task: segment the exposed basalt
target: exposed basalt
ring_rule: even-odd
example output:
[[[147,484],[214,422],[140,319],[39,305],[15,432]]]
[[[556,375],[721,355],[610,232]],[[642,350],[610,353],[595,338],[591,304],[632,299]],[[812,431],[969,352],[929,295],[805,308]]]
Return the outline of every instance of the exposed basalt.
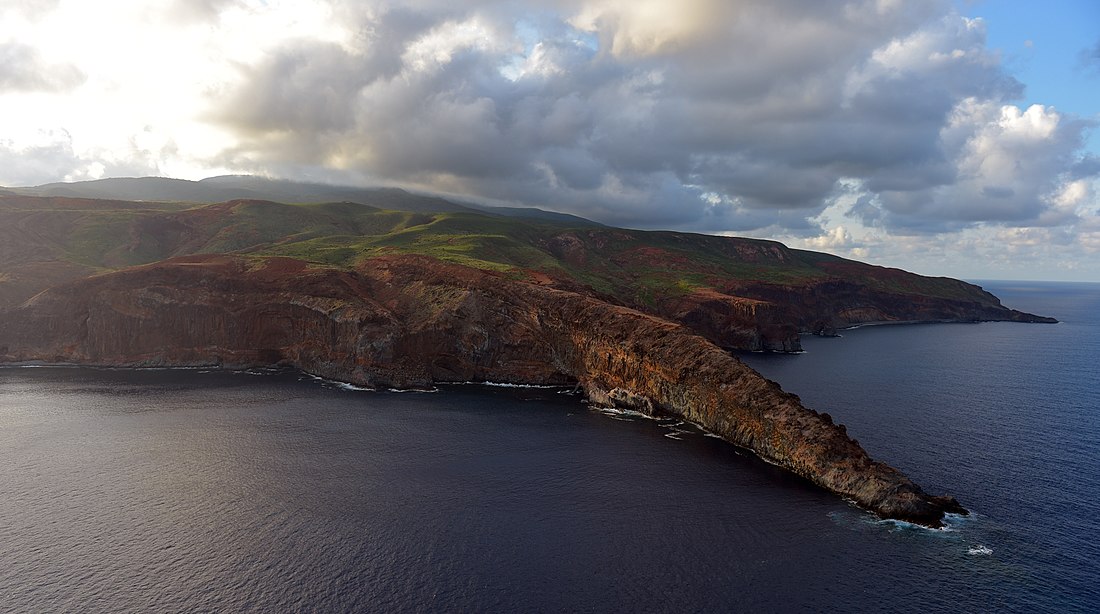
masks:
[[[725,294],[704,288],[688,295],[664,300],[659,306],[660,314],[684,325],[724,348],[753,351],[796,352],[801,350],[799,330],[787,309],[770,302]]]
[[[591,400],[641,411],[679,416],[884,516],[939,527],[946,512],[966,513],[953,498],[929,496],[897,470],[869,458],[863,449],[830,419],[811,410],[707,339],[676,323],[580,294],[507,279],[498,275],[417,256],[372,259],[354,271],[315,268],[292,259],[191,256],[84,279],[47,290],[16,308],[0,311],[0,363],[37,361],[126,366],[155,365],[293,366],[318,375],[371,386],[419,387],[445,381],[491,380],[518,383],[580,383]]]
[[[869,286],[840,280],[828,280],[800,285],[728,282],[720,290],[704,289],[662,301],[655,310],[658,314],[682,323],[723,347],[754,351],[796,352],[801,350],[800,333],[833,336],[837,330],[870,323],[960,322],[1009,321],[1036,323],[1056,323],[1055,319],[1004,308],[995,296],[971,287],[966,289],[971,296],[955,299],[886,291]]]

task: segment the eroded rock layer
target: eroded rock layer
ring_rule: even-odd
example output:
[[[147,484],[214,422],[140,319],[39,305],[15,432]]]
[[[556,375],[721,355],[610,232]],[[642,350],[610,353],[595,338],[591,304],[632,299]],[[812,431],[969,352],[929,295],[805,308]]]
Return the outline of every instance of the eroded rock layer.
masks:
[[[222,365],[236,367],[289,365],[317,375],[369,386],[422,387],[445,381],[500,381],[518,383],[579,383],[592,401],[681,417],[884,516],[939,527],[946,512],[966,513],[954,498],[930,496],[897,470],[871,459],[843,428],[811,410],[710,341],[682,325],[581,294],[509,279],[497,274],[417,256],[382,257],[367,261],[355,270],[320,269],[294,259],[223,256],[188,256],[79,280],[44,291],[19,306],[0,312],[0,362],[40,362],[122,366]]]

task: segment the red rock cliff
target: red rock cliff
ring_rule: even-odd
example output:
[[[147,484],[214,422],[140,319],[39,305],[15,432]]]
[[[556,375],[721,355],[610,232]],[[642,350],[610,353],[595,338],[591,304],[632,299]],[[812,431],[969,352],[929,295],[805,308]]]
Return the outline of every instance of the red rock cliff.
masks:
[[[293,259],[192,256],[84,279],[45,291],[16,308],[0,312],[0,362],[36,361],[125,366],[223,365],[230,366],[289,365],[322,376],[372,386],[418,387],[444,381],[488,380],[521,383],[580,383],[592,401],[685,418],[881,515],[938,527],[945,512],[965,512],[953,498],[930,496],[895,469],[875,461],[839,427],[704,338],[681,325],[572,292],[512,281],[493,274],[412,255],[371,260],[355,272],[313,268]]]

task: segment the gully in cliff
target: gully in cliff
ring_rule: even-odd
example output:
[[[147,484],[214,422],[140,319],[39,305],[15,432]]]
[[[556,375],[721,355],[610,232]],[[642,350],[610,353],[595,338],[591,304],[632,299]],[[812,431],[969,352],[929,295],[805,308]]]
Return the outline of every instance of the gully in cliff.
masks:
[[[521,384],[579,383],[592,401],[685,419],[882,516],[938,528],[946,513],[967,513],[953,497],[931,496],[894,468],[873,460],[845,431],[705,338],[679,324],[577,293],[549,288],[423,257],[397,256],[371,260],[354,271],[315,268],[294,259],[274,258],[260,261],[230,256],[191,256],[128,269],[51,288],[15,308],[0,312],[0,362],[42,361],[115,366],[291,366],[316,375],[367,386],[408,388],[449,381],[494,381]]]

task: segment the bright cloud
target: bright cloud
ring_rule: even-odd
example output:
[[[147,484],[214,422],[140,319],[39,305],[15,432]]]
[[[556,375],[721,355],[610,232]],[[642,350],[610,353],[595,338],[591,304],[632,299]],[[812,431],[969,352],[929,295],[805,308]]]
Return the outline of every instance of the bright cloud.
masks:
[[[576,28],[600,35],[610,53],[616,56],[642,56],[676,52],[684,48],[694,47],[722,36],[725,28],[736,15],[736,4],[723,0],[684,0],[674,3],[658,0],[596,0],[583,3],[568,22]]]

